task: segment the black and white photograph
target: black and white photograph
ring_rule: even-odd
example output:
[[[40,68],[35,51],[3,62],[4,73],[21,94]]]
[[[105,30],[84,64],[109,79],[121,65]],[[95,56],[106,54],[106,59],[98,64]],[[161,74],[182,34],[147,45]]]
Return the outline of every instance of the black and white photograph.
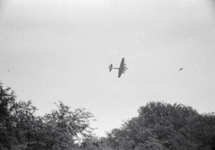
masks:
[[[215,0],[0,0],[0,150],[215,150]]]

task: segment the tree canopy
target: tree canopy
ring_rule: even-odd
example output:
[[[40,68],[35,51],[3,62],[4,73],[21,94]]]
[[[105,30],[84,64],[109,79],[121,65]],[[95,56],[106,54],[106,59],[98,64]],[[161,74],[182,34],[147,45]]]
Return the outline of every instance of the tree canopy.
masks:
[[[198,112],[190,107],[180,104],[175,103],[173,105],[161,102],[150,102],[145,106],[140,107],[138,111],[138,116],[131,119],[124,123],[120,129],[115,129],[111,131],[108,135],[108,141],[113,149],[124,149],[131,150],[129,149],[142,150],[178,150],[185,149],[194,150],[198,149],[205,150],[215,150],[215,117],[213,113],[203,115],[198,113]]]
[[[81,137],[88,137],[92,135],[92,130],[93,130],[90,126],[90,122],[94,117],[92,114],[84,109],[79,108],[73,111],[71,111],[69,106],[67,106],[61,102],[56,103],[57,109],[52,111],[44,116],[34,116],[37,109],[34,105],[33,107],[31,100],[26,102],[22,101],[16,102],[16,97],[13,91],[9,88],[4,89],[1,83],[0,85],[0,145],[0,149],[14,149],[18,150],[25,149],[30,149],[34,150],[43,149],[54,149],[52,150],[61,149],[70,149],[76,146],[77,140]]]
[[[58,108],[43,116],[36,116],[35,113],[37,109],[32,103],[32,101],[16,101],[17,98],[14,92],[9,88],[3,88],[3,86],[0,82],[0,150],[182,150],[215,150],[215,117],[214,113],[210,113],[200,114],[191,107],[176,103],[172,104],[161,102],[150,102],[138,109],[138,115],[124,122],[120,128],[116,128],[108,132],[105,137],[96,137],[93,133],[94,129],[90,127],[90,121],[94,119],[94,115],[84,109],[78,108],[73,111],[61,101],[55,103]]]

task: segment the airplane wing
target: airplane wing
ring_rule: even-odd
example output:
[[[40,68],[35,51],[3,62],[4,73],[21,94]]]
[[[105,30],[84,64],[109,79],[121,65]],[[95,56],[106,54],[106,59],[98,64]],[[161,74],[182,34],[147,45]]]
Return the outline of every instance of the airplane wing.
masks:
[[[120,77],[124,71],[125,67],[124,69],[124,58],[122,58],[120,65],[118,74],[118,78],[120,78]]]

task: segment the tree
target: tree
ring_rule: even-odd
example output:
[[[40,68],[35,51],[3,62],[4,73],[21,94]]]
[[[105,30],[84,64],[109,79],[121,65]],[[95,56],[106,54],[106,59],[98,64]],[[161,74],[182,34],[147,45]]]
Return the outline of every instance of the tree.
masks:
[[[14,106],[16,96],[15,96],[13,91],[9,88],[4,89],[2,85],[2,83],[0,83],[0,136],[0,143],[1,147],[7,148],[10,149],[16,144],[18,143],[16,136],[15,128],[13,122],[14,124],[14,119],[12,115],[12,111],[13,112],[15,108],[15,104]]]
[[[142,150],[161,150],[165,149],[170,150],[175,150],[186,149],[193,150],[197,149],[214,150],[215,128],[214,123],[215,125],[214,115],[201,115],[195,110],[190,107],[179,104],[170,104],[159,102],[151,102],[144,106],[140,107],[138,111],[138,116],[131,119],[125,122],[120,129],[115,129],[111,132],[107,134],[107,139],[111,147],[115,149],[124,149],[131,150],[129,149]]]
[[[209,114],[198,115],[189,119],[188,125],[184,128],[183,132],[188,135],[191,135],[189,136],[188,136],[190,140],[195,141],[196,141],[197,144],[199,149],[206,150],[215,150],[215,117],[214,113],[207,113]]]
[[[16,102],[16,96],[14,95],[14,91],[13,91],[9,88],[4,89],[1,83],[0,85],[0,136],[0,143],[1,147],[8,149],[14,149],[19,150],[23,149],[27,147],[27,143],[31,141],[32,140],[31,136],[33,132],[33,130],[35,119],[34,114],[37,108],[32,105],[31,101],[25,102]]]
[[[189,141],[185,135],[181,132],[184,127],[188,124],[188,119],[197,115],[198,115],[197,111],[193,110],[191,107],[187,107],[181,104],[176,103],[173,105],[160,102],[150,102],[144,107],[140,107],[139,112],[139,117],[142,118],[142,121],[145,126],[153,129],[153,134],[154,132],[157,136],[157,137],[166,148],[173,149],[180,149],[185,147],[183,146],[190,147],[195,145],[195,144]]]
[[[70,107],[69,107],[65,105],[61,102],[57,103],[56,104],[59,110],[53,110],[50,114],[46,114],[41,120],[41,124],[43,125],[37,133],[39,133],[41,138],[42,137],[44,138],[39,142],[43,142],[48,144],[50,148],[55,149],[69,149],[69,147],[73,147],[74,146],[74,142],[80,138],[80,136],[82,137],[86,137],[90,135],[93,129],[91,128],[90,127],[89,121],[93,118],[93,115],[85,110],[86,109],[77,109],[74,111],[70,111]]]
[[[90,122],[93,118],[92,114],[84,109],[77,109],[74,111],[70,111],[70,108],[62,103],[63,102],[56,103],[58,109],[50,112],[52,113],[41,116],[35,116],[36,107],[33,106],[31,101],[23,102],[24,101],[15,102],[16,98],[13,91],[11,93],[10,88],[3,89],[2,83],[0,85],[0,147],[1,149],[20,150],[24,149],[29,150],[47,149],[60,150],[67,150],[72,149],[76,147],[75,143],[79,138],[91,136],[93,130],[90,126]]]

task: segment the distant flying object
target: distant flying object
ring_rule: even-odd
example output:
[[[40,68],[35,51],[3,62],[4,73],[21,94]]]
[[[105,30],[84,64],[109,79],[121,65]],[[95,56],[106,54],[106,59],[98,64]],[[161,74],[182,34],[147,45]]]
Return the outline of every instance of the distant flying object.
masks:
[[[180,68],[179,71],[182,71],[183,69],[184,68]]]
[[[109,71],[111,72],[112,69],[116,69],[119,70],[118,73],[118,77],[119,79],[122,74],[123,72],[124,74],[126,70],[128,70],[128,68],[127,68],[125,62],[124,64],[125,60],[126,59],[122,58],[119,68],[114,68],[112,64],[109,66]]]

